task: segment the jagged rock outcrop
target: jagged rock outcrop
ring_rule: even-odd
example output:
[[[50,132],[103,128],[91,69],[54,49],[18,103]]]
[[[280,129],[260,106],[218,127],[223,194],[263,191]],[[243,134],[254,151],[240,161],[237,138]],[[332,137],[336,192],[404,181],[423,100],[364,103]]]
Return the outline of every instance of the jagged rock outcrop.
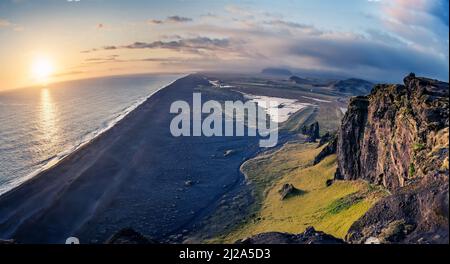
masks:
[[[326,146],[325,146],[319,154],[314,158],[313,165],[315,165],[321,162],[324,158],[328,156],[336,153],[337,145],[337,135],[333,135]]]
[[[448,139],[444,135],[448,135],[449,117],[448,84],[428,79],[409,76],[405,80],[405,85],[378,85],[368,97],[356,97],[351,100],[340,129],[337,147],[340,178],[349,180],[359,178],[383,185],[391,190],[404,186],[410,181],[427,176],[433,177],[440,169],[448,155]]]
[[[343,240],[339,239],[320,231],[316,231],[313,227],[309,227],[302,233],[298,234],[294,234],[275,232],[263,233],[241,240],[236,241],[237,244],[342,244],[346,243]]]
[[[304,193],[305,192],[296,188],[291,184],[289,183],[287,183],[283,185],[279,191],[278,189],[278,191],[280,195],[280,199],[283,200],[288,198],[292,196],[299,195]]]
[[[448,181],[449,177],[448,162],[449,107],[449,84],[425,78],[418,78],[413,73],[404,79],[404,85],[377,85],[369,96],[361,96],[351,99],[348,109],[339,132],[337,144],[338,168],[335,179],[355,180],[362,179],[372,183],[382,185],[391,191],[392,195],[380,201],[350,228],[347,239],[351,242],[362,243],[371,237],[380,238],[386,242],[399,243],[405,242],[418,243],[448,243]],[[401,232],[386,239],[386,233],[391,230],[401,230]],[[393,223],[401,223],[409,228],[392,227]]]
[[[320,138],[320,131],[319,124],[318,122],[314,122],[308,126],[304,126],[301,128],[301,132],[302,134],[307,136],[306,142],[316,142],[316,140]]]
[[[334,139],[336,135],[336,133],[334,133],[326,132],[321,138],[320,136],[319,145],[318,143],[318,148],[324,145]]]

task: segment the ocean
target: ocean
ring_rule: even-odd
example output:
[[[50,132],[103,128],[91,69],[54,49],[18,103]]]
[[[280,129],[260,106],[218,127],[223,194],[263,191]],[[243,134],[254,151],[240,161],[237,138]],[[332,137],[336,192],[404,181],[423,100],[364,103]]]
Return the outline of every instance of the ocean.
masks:
[[[129,75],[72,81],[48,85],[47,87],[33,87],[0,92],[0,195],[17,186],[46,168],[50,167],[80,147],[111,127],[155,92],[182,76],[180,75]]]

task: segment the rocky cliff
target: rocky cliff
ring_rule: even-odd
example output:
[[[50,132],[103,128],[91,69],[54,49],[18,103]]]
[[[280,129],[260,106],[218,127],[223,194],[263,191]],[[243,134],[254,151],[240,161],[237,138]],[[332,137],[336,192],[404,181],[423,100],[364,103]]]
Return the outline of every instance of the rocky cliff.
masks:
[[[411,74],[404,79],[404,85],[376,85],[369,96],[359,96],[352,99],[342,123],[337,142],[338,168],[335,178],[349,180],[362,179],[374,184],[383,185],[393,194],[379,202],[351,227],[347,239],[351,242],[357,243],[366,242],[370,238],[381,242],[448,243],[448,212],[449,188],[448,183],[449,171],[448,167],[449,103],[449,84],[425,78],[419,78]]]
[[[317,121],[309,125],[304,126],[301,128],[301,132],[302,134],[307,136],[306,142],[316,142],[316,140],[320,138],[320,131],[319,124]]]

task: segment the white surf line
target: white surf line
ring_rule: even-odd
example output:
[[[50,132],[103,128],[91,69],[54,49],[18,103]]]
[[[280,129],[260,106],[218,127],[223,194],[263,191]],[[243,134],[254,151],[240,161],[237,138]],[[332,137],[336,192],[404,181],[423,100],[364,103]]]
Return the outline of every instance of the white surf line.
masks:
[[[220,84],[220,81],[218,80],[208,80],[208,82],[216,88],[234,88],[234,86],[228,85],[224,85]]]

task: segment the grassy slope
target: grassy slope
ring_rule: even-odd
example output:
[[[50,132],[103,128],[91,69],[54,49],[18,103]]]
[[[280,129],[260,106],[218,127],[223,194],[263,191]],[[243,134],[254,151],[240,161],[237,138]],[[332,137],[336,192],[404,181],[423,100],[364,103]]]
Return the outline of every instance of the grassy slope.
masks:
[[[308,125],[314,122],[316,116],[319,111],[319,109],[315,107],[306,107],[294,114],[286,121],[282,124],[281,129],[284,130],[288,131],[292,133],[299,133],[301,130],[302,126],[307,125]]]
[[[301,127],[305,125],[309,125],[316,121],[320,122],[319,123],[320,131],[321,135],[327,132],[337,131],[336,130],[340,125],[341,119],[343,118],[343,114],[336,105],[332,104],[323,104],[318,107],[308,107],[304,108],[291,116],[284,124],[283,122],[281,129],[288,131],[292,133],[298,133],[301,131]]]
[[[372,187],[362,181],[339,181],[328,187],[325,183],[327,179],[332,179],[336,168],[336,156],[334,155],[328,157],[315,166],[311,166],[313,159],[322,148],[316,148],[316,144],[287,144],[278,151],[257,157],[244,163],[241,168],[255,188],[256,205],[254,209],[255,213],[249,221],[230,233],[216,239],[211,242],[232,242],[258,233],[274,231],[294,233],[299,233],[304,231],[306,227],[311,226],[340,238],[344,237],[351,224],[364,214],[376,201],[384,193],[380,190]],[[278,191],[284,183],[289,183],[306,192],[281,201]]]
[[[340,124],[342,119],[344,115],[338,107],[337,105],[333,104],[321,104],[320,107],[319,111],[316,117],[315,116],[315,120],[319,122],[321,135],[328,131],[336,131],[336,129],[340,127]]]

